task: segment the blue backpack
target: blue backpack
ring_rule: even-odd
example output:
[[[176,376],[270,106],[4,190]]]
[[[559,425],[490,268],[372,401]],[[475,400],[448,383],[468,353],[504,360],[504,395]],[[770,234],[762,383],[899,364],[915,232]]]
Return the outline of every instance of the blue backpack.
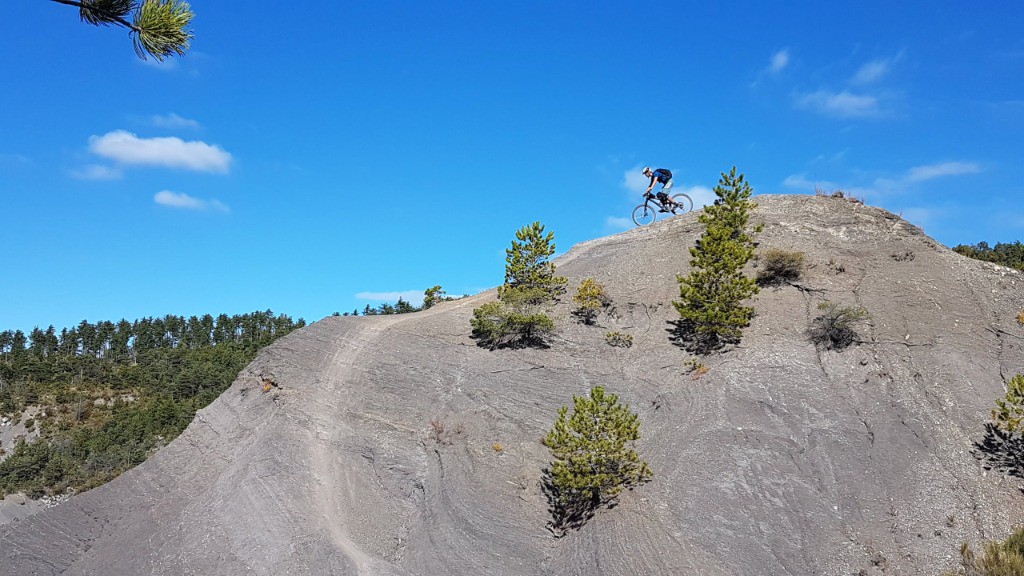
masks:
[[[662,183],[666,183],[672,179],[672,174],[669,170],[660,168],[654,171],[654,175],[656,176],[658,182]]]

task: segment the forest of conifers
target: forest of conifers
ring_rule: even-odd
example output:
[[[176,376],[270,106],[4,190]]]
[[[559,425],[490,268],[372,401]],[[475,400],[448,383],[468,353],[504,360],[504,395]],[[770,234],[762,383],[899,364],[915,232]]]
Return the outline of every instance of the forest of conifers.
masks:
[[[995,263],[1024,271],[1024,245],[1019,240],[1012,243],[996,243],[993,247],[984,241],[974,245],[958,245],[952,249],[961,254],[972,258]]]
[[[20,441],[0,464],[0,495],[21,491],[33,497],[88,489],[101,484],[145,460],[148,455],[177,436],[192,420],[196,411],[213,401],[255,357],[259,349],[306,323],[267,311],[240,315],[146,318],[134,321],[86,323],[57,332],[53,327],[32,330],[30,334],[9,330],[0,332],[0,417],[7,416],[14,422],[28,414],[27,428],[38,430],[41,437],[31,442]]]

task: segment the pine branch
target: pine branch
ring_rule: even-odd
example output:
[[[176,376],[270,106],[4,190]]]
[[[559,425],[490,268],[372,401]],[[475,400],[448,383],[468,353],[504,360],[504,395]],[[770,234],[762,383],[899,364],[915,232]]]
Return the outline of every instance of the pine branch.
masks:
[[[134,0],[86,0],[81,2],[72,0],[50,0],[57,3],[78,7],[80,11],[80,18],[84,21],[94,25],[102,25],[117,24],[138,32],[137,28],[125,18],[135,7]]]
[[[145,0],[140,4],[135,0],[50,0],[54,2],[79,8],[81,20],[97,26],[115,24],[129,29],[136,53],[144,61],[148,54],[160,61],[171,55],[184,55],[194,34],[186,29],[194,15],[188,3],[178,0]],[[128,15],[134,12],[134,22],[127,20]]]

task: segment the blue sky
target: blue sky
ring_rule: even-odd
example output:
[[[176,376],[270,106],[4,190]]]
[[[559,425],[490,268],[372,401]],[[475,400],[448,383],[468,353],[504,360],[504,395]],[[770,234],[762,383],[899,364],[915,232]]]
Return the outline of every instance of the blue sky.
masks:
[[[736,165],[760,195],[843,189],[909,219],[942,243],[1010,242],[1024,238],[1024,4],[1001,2],[622,2],[312,2],[282,11],[280,3],[194,1],[194,45],[187,55],[161,64],[137,59],[125,30],[80,24],[76,9],[44,0],[0,2],[0,68],[6,81],[0,104],[0,330],[149,316],[237,313],[268,309],[311,320],[404,296],[412,301],[436,283],[452,294],[474,293],[502,283],[505,252],[517,229],[539,219],[554,233],[560,253],[576,243],[623,230],[644,186],[638,170],[645,164],[672,169],[677,187],[707,201],[720,173]]]

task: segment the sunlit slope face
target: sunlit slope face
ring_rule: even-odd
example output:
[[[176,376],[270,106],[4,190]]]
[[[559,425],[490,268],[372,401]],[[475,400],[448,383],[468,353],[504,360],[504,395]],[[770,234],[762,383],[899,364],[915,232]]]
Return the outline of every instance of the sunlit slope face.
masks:
[[[804,253],[800,278],[763,289],[747,302],[756,310],[739,343],[699,358],[674,342],[678,274],[689,274],[690,249],[704,229],[694,213],[578,245],[556,260],[557,273],[568,277],[567,294],[548,310],[558,329],[546,348],[487,350],[469,337],[473,309],[497,297],[494,290],[411,314],[383,317],[332,317],[295,332],[266,349],[183,435],[140,467],[57,508],[0,528],[0,549],[12,574],[127,574],[843,574],[885,569],[904,574],[935,574],[952,567],[960,542],[1005,536],[1024,511],[1014,483],[982,467],[987,455],[974,449],[1007,376],[1024,370],[1020,273],[956,255],[893,214],[843,199],[805,196],[759,196],[752,216],[758,253],[771,249]],[[558,409],[598,385],[620,396],[641,418],[639,452],[654,476],[558,539],[547,528],[551,517],[540,479],[552,456],[540,440],[554,424]],[[807,334],[824,301],[866,310],[850,346],[830,351],[814,344]],[[586,277],[602,283],[612,301],[589,326],[572,316],[572,294]],[[631,336],[631,346],[609,345],[611,332]],[[753,277],[764,264],[757,258],[744,269]]]

